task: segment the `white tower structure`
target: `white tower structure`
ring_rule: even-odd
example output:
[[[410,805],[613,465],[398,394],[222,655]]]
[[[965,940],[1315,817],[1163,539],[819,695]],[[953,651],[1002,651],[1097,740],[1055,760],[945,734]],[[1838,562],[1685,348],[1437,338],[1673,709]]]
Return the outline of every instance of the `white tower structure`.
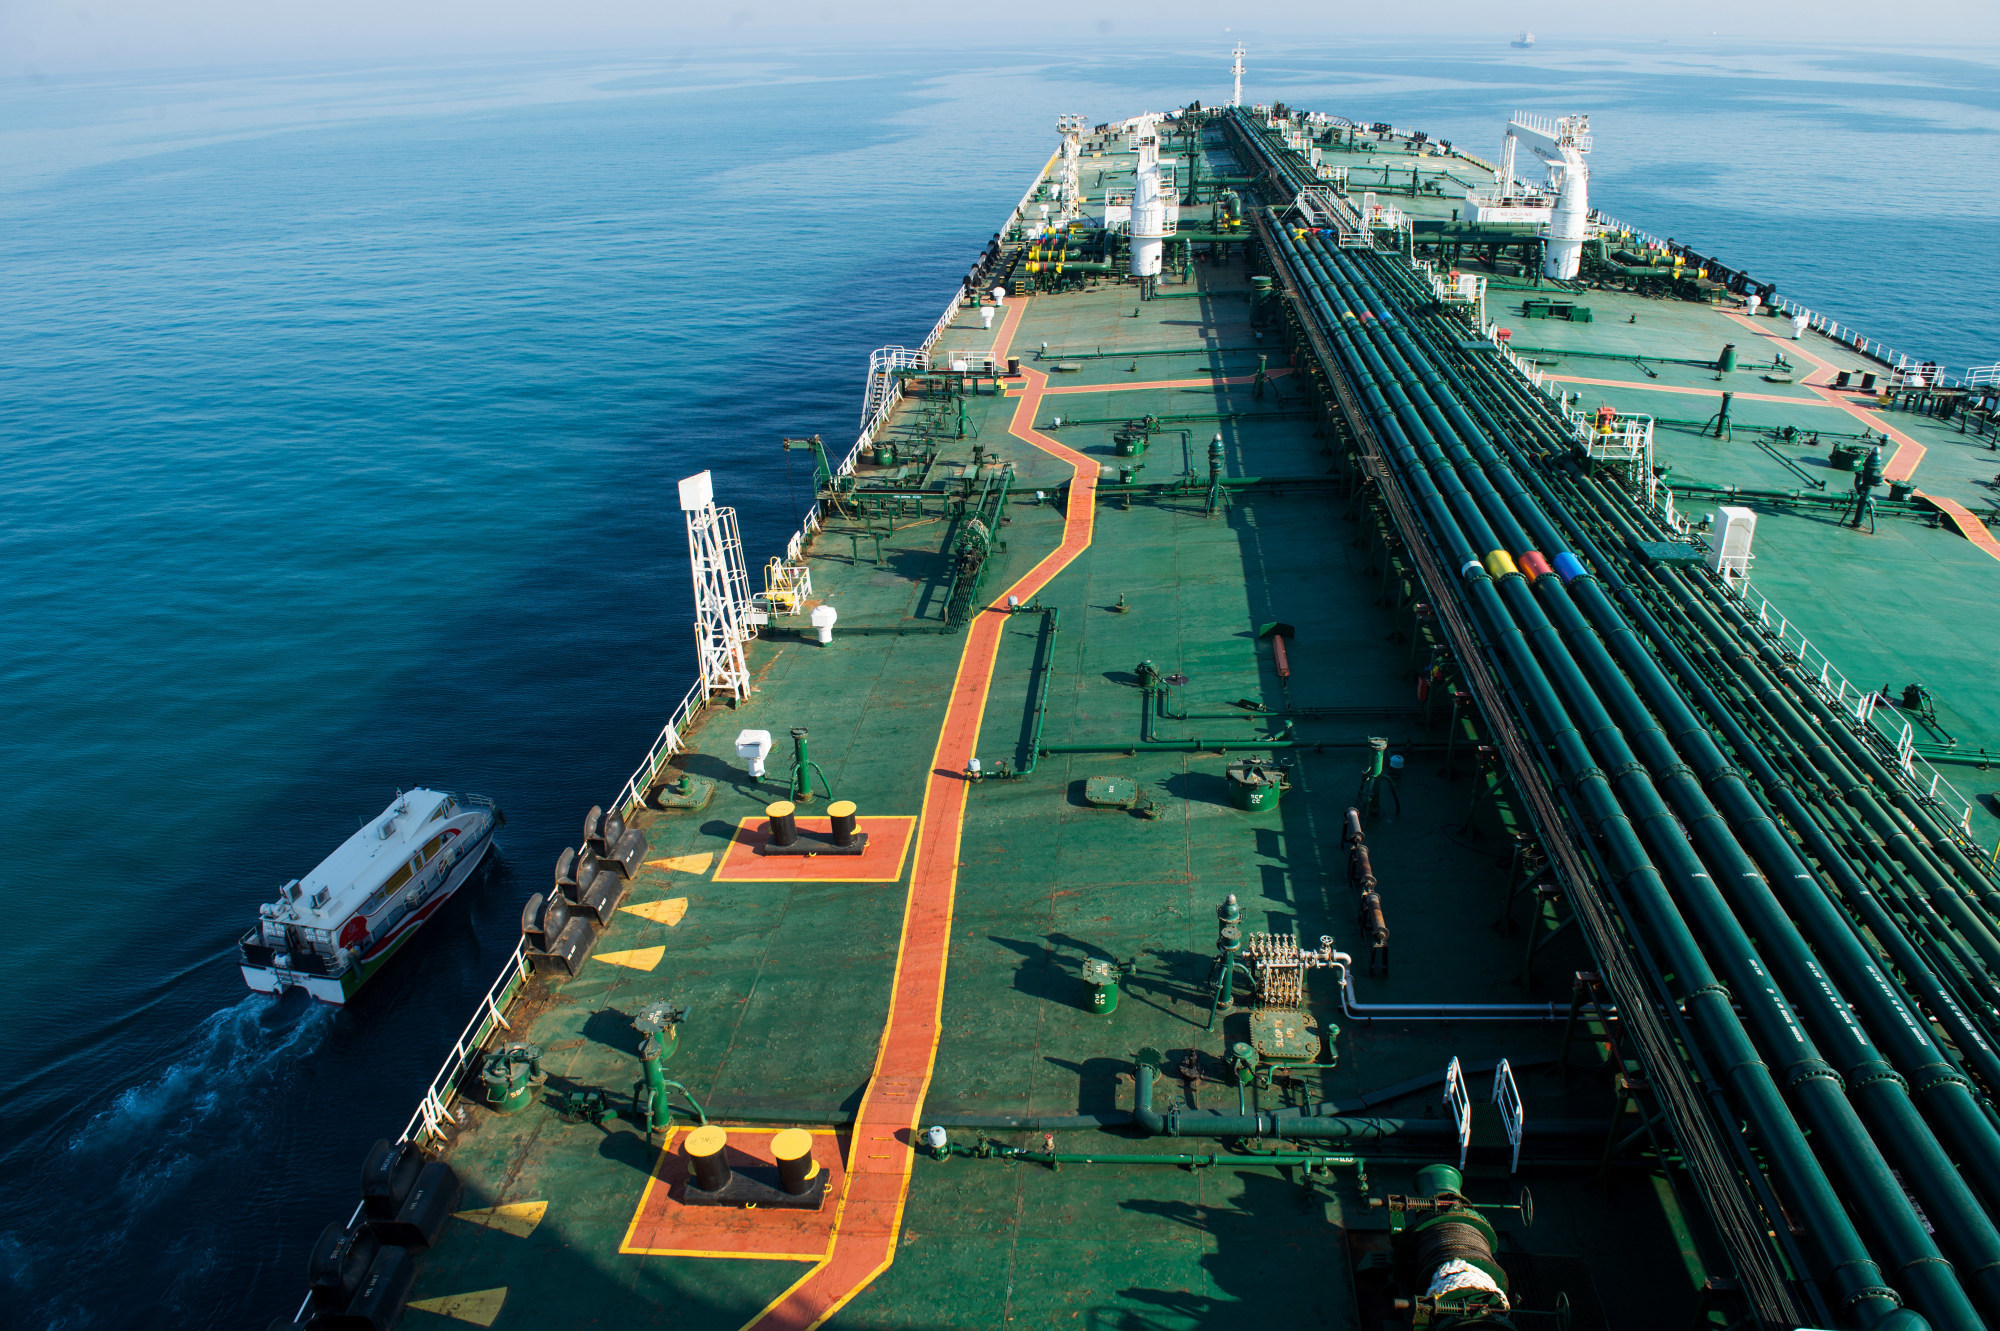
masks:
[[[1243,45],[1238,41],[1233,52],[1234,61],[1233,68],[1233,76],[1234,80],[1232,97],[1229,106],[1233,108],[1241,105],[1242,91],[1242,81],[1244,70],[1243,60],[1245,53]]]
[[[714,505],[711,472],[705,471],[679,482],[680,505],[686,517],[697,618],[696,623],[700,676],[705,699],[720,696],[747,699],[750,691],[743,643],[754,633],[747,616],[751,601],[735,510]]]
[[[1157,277],[1162,271],[1166,229],[1165,204],[1162,194],[1157,159],[1149,162],[1142,156],[1142,166],[1136,180],[1132,206],[1129,274],[1136,278]],[[1149,139],[1142,147],[1142,154],[1153,144]]]
[[[1588,168],[1585,158],[1592,146],[1587,115],[1577,115],[1554,120],[1518,113],[1509,121],[1503,146],[1498,185],[1503,193],[1511,193],[1517,144],[1524,145],[1547,165],[1554,201],[1548,224],[1548,242],[1544,276],[1567,280],[1577,275],[1588,223]]]
[[[1057,128],[1061,137],[1061,153],[1062,163],[1057,183],[1057,195],[1061,210],[1054,223],[1057,228],[1065,226],[1079,216],[1082,199],[1080,188],[1080,136],[1087,123],[1082,114],[1071,114],[1059,117]]]

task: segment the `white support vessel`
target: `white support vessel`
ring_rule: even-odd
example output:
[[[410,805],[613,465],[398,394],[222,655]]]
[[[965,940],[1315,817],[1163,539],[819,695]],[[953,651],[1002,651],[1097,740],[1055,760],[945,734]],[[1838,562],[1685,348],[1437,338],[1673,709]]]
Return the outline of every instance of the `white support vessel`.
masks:
[[[505,818],[492,799],[419,788],[398,795],[388,808],[356,832],[305,877],[285,883],[278,901],[260,906],[260,921],[239,940],[243,975],[253,991],[280,993],[297,986],[329,1004],[343,1004],[474,874]]]

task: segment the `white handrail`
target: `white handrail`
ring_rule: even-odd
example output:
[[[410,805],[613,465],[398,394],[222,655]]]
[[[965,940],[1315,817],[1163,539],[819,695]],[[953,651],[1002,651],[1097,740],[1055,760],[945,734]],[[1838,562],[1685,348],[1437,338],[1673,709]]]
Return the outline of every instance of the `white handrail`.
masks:
[[[474,1016],[455,1044],[452,1052],[430,1084],[399,1141],[408,1142],[435,1135],[448,1118],[459,1084],[493,1028],[511,1029],[500,1014],[529,972],[525,937],[519,940],[505,967],[488,990]]]
[[[503,1015],[509,1002],[531,972],[525,937],[521,938],[433,1080],[399,1140],[410,1141],[437,1134],[447,1120],[460,1083],[494,1029],[511,1030]],[[706,705],[706,697],[698,679],[676,708],[625,785],[617,807],[628,816],[638,807],[654,777],[670,758],[685,747],[684,737]],[[860,434],[836,473],[850,475],[859,454],[889,417],[901,393],[900,380]],[[802,557],[807,539],[821,527],[819,504],[815,501],[786,545],[786,561],[795,562]],[[961,283],[920,348],[928,353],[947,330],[969,294]],[[1015,208],[1007,226],[1013,224],[1056,159],[1053,155]]]
[[[1523,1102],[1508,1059],[1502,1058],[1495,1067],[1492,1094],[1492,1100],[1498,1107],[1504,1130],[1512,1148],[1510,1173],[1517,1172],[1524,1131],[1525,1114]]]
[[[1755,624],[1796,664],[1800,677],[1844,718],[1852,731],[1883,755],[1897,778],[1917,800],[1948,814],[1947,829],[1970,853],[1986,854],[1971,837],[1971,803],[1930,763],[1915,752],[1913,727],[1892,709],[1887,718],[1874,707],[1879,694],[1853,686],[1842,672],[1744,576],[1722,576],[1724,592],[1739,599]],[[1633,495],[1633,503],[1683,539],[1698,544],[1702,535],[1676,510],[1671,490],[1661,485],[1648,494]],[[1527,365],[1511,350],[1503,350],[1503,357],[1528,380],[1554,397],[1564,418],[1574,423],[1582,414],[1571,407],[1567,391],[1556,384],[1542,385],[1539,373],[1529,374]]]
[[[1783,295],[1777,295],[1768,303],[1789,315],[1807,314],[1809,327],[1832,340],[1890,366],[1918,365],[1918,360],[1860,332],[1849,325],[1842,324]],[[1669,248],[1667,241],[1596,210],[1594,215],[1597,223],[1605,228],[1636,237],[1659,249]],[[1962,382],[1956,377],[1944,375],[1932,386],[1950,386]]]
[[[1855,685],[1760,591],[1753,587],[1748,577],[1723,579],[1725,588],[1740,601],[1748,617],[1794,664],[1799,676],[1843,717],[1849,729],[1869,743],[1887,762],[1901,784],[1922,803],[1933,805],[1948,815],[1954,831],[1966,848],[1979,850],[1971,837],[1971,803],[1930,763],[1914,751],[1914,729],[1895,708],[1879,708],[1881,694]]]
[[[1450,1109],[1454,1122],[1460,1152],[1458,1166],[1461,1171],[1465,1168],[1471,1137],[1472,1102],[1464,1078],[1459,1057],[1453,1056],[1447,1068],[1443,1101]]]

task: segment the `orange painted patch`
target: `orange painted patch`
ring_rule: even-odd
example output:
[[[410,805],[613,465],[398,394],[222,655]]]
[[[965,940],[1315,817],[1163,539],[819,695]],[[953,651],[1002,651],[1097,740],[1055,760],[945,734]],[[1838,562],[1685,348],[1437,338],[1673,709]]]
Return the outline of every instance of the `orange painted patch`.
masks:
[[[886,1028],[850,1141],[847,1177],[832,1245],[823,1259],[746,1325],[764,1331],[807,1331],[824,1323],[893,1262],[913,1160],[915,1128],[932,1073],[940,1030],[963,815],[968,784],[960,774],[976,747],[1001,635],[1009,617],[1002,608],[1008,595],[1030,599],[1092,543],[1098,463],[1033,430],[1033,421],[1046,388],[1046,377],[1023,366],[1026,388],[1017,402],[1010,433],[1072,466],[1073,478],[1062,543],[1017,582],[997,594],[970,623],[928,777]],[[1027,300],[1012,300],[995,357],[1004,356]]]
[[[1813,383],[1809,374],[1805,382],[1822,402],[1837,408],[1872,429],[1881,431],[1896,444],[1896,451],[1884,466],[1884,479],[1890,481],[1907,481],[1913,476],[1927,450],[1923,445],[1885,423],[1881,413],[1857,406],[1835,390]],[[1837,372],[1836,367],[1816,355],[1797,342],[1773,336],[1758,326],[1753,319],[1731,311],[1723,311],[1724,316],[1756,335],[1778,343],[1781,348],[1793,350],[1820,370],[1830,375]]]
[[[798,882],[892,882],[901,878],[917,819],[909,816],[875,816],[856,818],[857,830],[868,833],[869,840],[861,855],[765,855],[760,852],[770,839],[766,821],[760,817],[742,818],[714,876],[715,881]],[[830,833],[830,818],[798,817],[795,822],[803,832]]]
[[[710,1257],[821,1262],[827,1255],[837,1215],[836,1198],[845,1178],[838,1139],[832,1130],[813,1130],[813,1157],[829,1174],[827,1200],[818,1211],[775,1208],[690,1207],[683,1204],[688,1173],[685,1154],[676,1148],[677,1128],[669,1131],[619,1251],[628,1255]],[[730,1128],[726,1154],[732,1169],[756,1166],[775,1168],[769,1145],[778,1128]]]
[[[1960,533],[1990,556],[2000,560],[2000,544],[1980,519],[1956,501],[1916,491],[1916,498],[1938,509]]]

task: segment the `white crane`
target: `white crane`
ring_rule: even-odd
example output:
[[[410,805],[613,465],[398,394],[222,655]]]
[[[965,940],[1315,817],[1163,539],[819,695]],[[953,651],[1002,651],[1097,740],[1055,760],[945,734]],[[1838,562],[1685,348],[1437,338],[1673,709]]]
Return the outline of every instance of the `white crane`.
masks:
[[[1553,121],[1519,112],[1508,122],[1496,186],[1503,196],[1513,192],[1517,145],[1524,145],[1547,166],[1553,203],[1548,220],[1548,240],[1544,276],[1567,280],[1577,275],[1588,221],[1588,166],[1585,159],[1592,147],[1588,115],[1574,115]]]

